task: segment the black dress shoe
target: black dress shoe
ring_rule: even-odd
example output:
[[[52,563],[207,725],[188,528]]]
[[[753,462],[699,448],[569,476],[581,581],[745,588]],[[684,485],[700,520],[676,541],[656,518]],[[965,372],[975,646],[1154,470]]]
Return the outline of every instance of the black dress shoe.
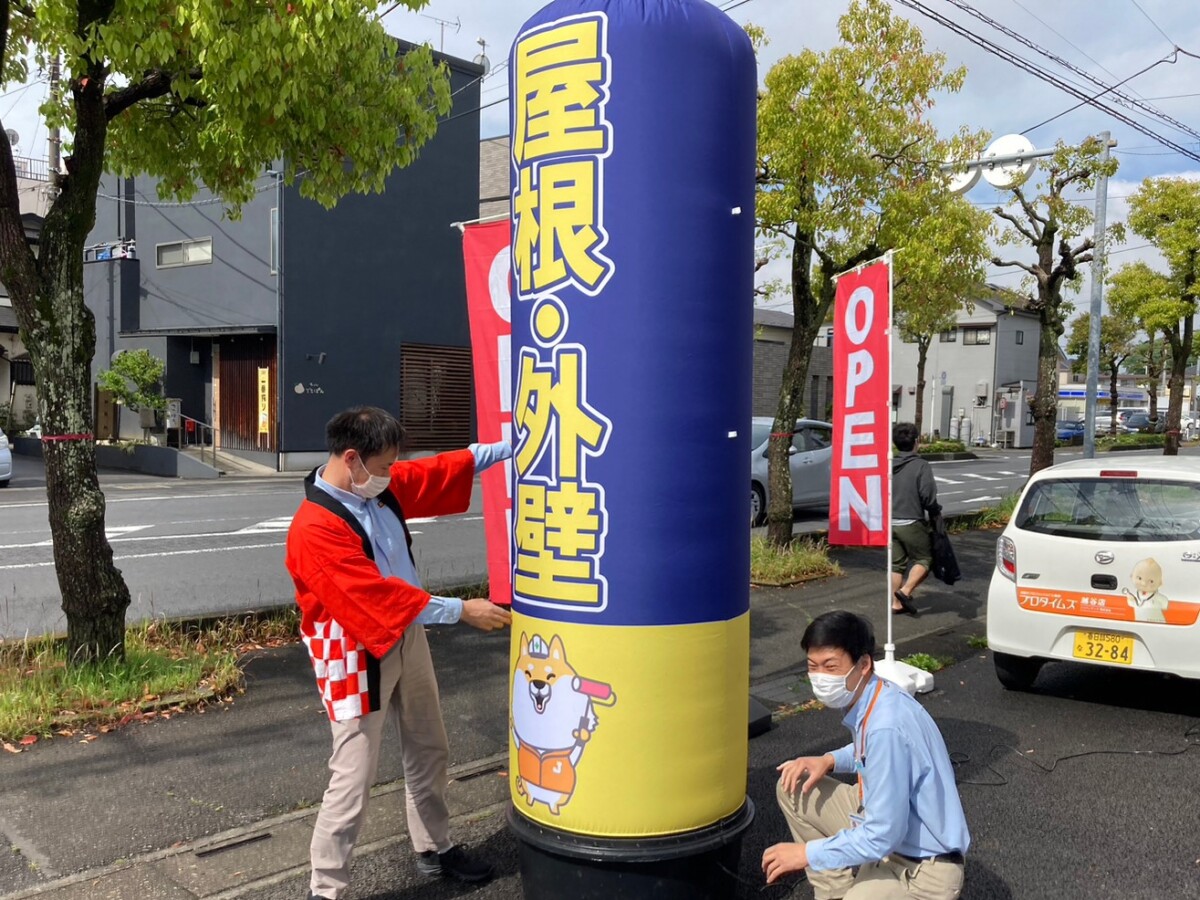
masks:
[[[464,882],[475,883],[486,881],[492,877],[494,867],[475,858],[467,853],[463,845],[455,845],[445,852],[427,851],[420,853],[417,862],[418,871],[430,877],[450,877]]]
[[[902,612],[913,617],[918,617],[920,614],[911,597],[902,591],[898,590],[893,593],[895,598],[901,605],[901,609],[894,611]]]

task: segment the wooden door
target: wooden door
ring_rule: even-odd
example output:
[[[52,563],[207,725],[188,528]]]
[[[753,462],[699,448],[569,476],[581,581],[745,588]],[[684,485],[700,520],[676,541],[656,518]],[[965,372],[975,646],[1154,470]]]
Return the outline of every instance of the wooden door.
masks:
[[[272,452],[277,450],[278,411],[276,344],[274,335],[246,335],[221,339],[218,366],[219,406],[220,411],[219,446],[228,449]],[[260,392],[260,370],[265,370],[266,391]],[[265,411],[265,432],[262,426]]]

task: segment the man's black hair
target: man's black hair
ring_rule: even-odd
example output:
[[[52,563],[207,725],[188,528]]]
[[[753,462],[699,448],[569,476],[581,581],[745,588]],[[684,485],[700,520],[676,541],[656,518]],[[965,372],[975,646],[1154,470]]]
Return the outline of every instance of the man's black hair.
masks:
[[[855,663],[864,656],[873,657],[876,645],[873,627],[867,619],[850,612],[842,610],[836,610],[819,615],[807,627],[800,643],[806,653],[812,648],[835,648],[845,651]]]
[[[909,452],[913,450],[916,445],[918,437],[918,430],[914,423],[902,422],[893,426],[892,435],[892,441],[896,448],[903,452]]]
[[[361,406],[348,409],[335,415],[326,425],[326,435],[329,452],[338,457],[353,448],[366,459],[389,450],[398,450],[404,445],[405,429],[391,413],[377,407]]]

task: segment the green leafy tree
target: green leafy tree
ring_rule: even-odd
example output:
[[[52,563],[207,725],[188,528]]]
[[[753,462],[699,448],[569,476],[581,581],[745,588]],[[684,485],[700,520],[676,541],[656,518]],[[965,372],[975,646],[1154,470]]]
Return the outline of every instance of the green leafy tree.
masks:
[[[97,375],[97,383],[100,389],[109,392],[118,403],[134,411],[145,409],[164,410],[166,402],[161,390],[161,382],[165,369],[164,362],[151,354],[147,349],[121,351],[116,355],[111,369],[102,371]]]
[[[929,194],[923,197],[921,191],[910,192],[896,199],[896,207],[901,207],[906,199],[914,205],[914,220],[907,239],[895,259],[893,300],[895,324],[905,340],[916,344],[918,352],[915,421],[919,434],[923,424],[927,358],[930,345],[935,335],[954,326],[957,312],[984,291],[984,265],[988,256],[987,238],[991,221],[988,214],[963,198],[936,187],[934,182],[925,182],[922,189]]]
[[[1109,407],[1110,423],[1107,432],[1115,434],[1118,403],[1118,379],[1123,365],[1135,350],[1137,337],[1137,323],[1133,317],[1114,310],[1113,314],[1101,316],[1101,327],[1099,349],[1099,360],[1101,369],[1109,378]],[[1067,353],[1075,358],[1072,367],[1075,372],[1086,372],[1090,339],[1091,313],[1083,313],[1073,321],[1066,347]],[[1114,309],[1110,295],[1109,304]]]
[[[1146,180],[1130,198],[1129,226],[1134,233],[1152,242],[1166,260],[1168,272],[1151,281],[1157,288],[1140,305],[1140,316],[1147,326],[1162,334],[1169,348],[1168,400],[1164,455],[1176,455],[1179,449],[1182,406],[1187,367],[1194,353],[1193,342],[1200,272],[1200,183],[1181,178],[1157,178]]]
[[[70,132],[65,176],[55,173],[55,196],[42,228],[38,255],[32,253],[21,224],[14,164],[8,142],[0,141],[0,278],[10,291],[21,332],[34,364],[41,421],[48,435],[90,434],[95,323],[83,296],[83,248],[95,218],[98,186],[103,172],[156,176],[162,199],[189,199],[201,184],[223,197],[233,214],[254,195],[266,162],[282,159],[286,181],[292,183],[303,173],[299,190],[305,196],[330,206],[345,192],[381,191],[389,172],[412,161],[450,105],[449,78],[427,47],[402,53],[378,20],[374,3],[357,0],[277,0],[183,3],[160,0],[5,0],[0,3],[0,76],[6,84],[26,79],[29,58],[45,69],[53,57],[63,60],[63,90],[41,107],[45,120]],[[70,657],[76,664],[124,652],[124,617],[131,598],[104,535],[105,502],[97,480],[92,441],[66,440],[46,444],[47,490],[57,576],[67,622]],[[425,0],[400,0],[411,9],[421,8]]]
[[[1147,389],[1149,400],[1149,415],[1153,420],[1158,418],[1158,396],[1163,374],[1169,363],[1171,348],[1160,331],[1159,311],[1170,306],[1172,301],[1170,281],[1143,261],[1125,265],[1111,275],[1106,297],[1109,308],[1116,313],[1133,318],[1138,329],[1146,335],[1145,340],[1134,346],[1126,367],[1146,376],[1138,385]]]
[[[945,185],[938,164],[982,143],[981,137],[961,134],[952,140],[942,140],[927,115],[936,93],[959,91],[965,78],[965,69],[946,70],[944,54],[927,52],[921,30],[895,14],[884,0],[854,0],[839,23],[840,44],[825,52],[806,50],[780,60],[768,71],[758,107],[759,157],[757,212],[759,233],[791,260],[789,282],[795,325],[781,385],[773,432],[789,434],[802,411],[802,395],[814,340],[834,302],[836,275],[908,242],[914,224],[941,206]],[[792,489],[788,459],[789,440],[777,439],[769,442],[769,480],[768,539],[779,545],[792,538]]]
[[[1086,204],[1072,202],[1073,192],[1094,190],[1099,173],[1113,174],[1117,167],[1116,159],[1103,160],[1101,141],[1092,138],[1075,148],[1058,143],[1055,154],[1038,166],[1035,182],[1017,186],[1006,192],[1006,202],[992,210],[1002,223],[1000,244],[1034,249],[1034,260],[993,258],[995,265],[1023,269],[1028,275],[1032,294],[1026,308],[1039,315],[1040,333],[1037,386],[1031,408],[1034,421],[1034,441],[1031,454],[1030,475],[1053,464],[1056,436],[1059,347],[1072,306],[1064,297],[1064,291],[1079,289],[1080,267],[1092,260],[1093,239],[1083,233],[1092,226],[1093,214]],[[1109,229],[1114,241],[1123,239],[1123,228],[1118,224]]]

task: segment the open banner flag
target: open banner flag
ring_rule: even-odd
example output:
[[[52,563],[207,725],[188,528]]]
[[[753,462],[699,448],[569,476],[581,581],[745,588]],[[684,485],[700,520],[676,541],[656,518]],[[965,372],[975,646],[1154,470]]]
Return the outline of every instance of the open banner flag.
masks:
[[[476,400],[478,440],[482,443],[512,442],[511,331],[509,280],[510,266],[510,221],[466,225],[463,239],[467,300],[470,323]],[[495,466],[481,475],[490,598],[496,603],[511,604],[510,536],[511,532],[511,461]]]
[[[832,464],[832,489],[828,543],[832,545],[859,546],[887,546],[889,534],[890,498],[889,460],[891,413],[891,262],[885,259],[844,275],[838,280],[835,303],[833,353],[834,387],[834,454]]]

